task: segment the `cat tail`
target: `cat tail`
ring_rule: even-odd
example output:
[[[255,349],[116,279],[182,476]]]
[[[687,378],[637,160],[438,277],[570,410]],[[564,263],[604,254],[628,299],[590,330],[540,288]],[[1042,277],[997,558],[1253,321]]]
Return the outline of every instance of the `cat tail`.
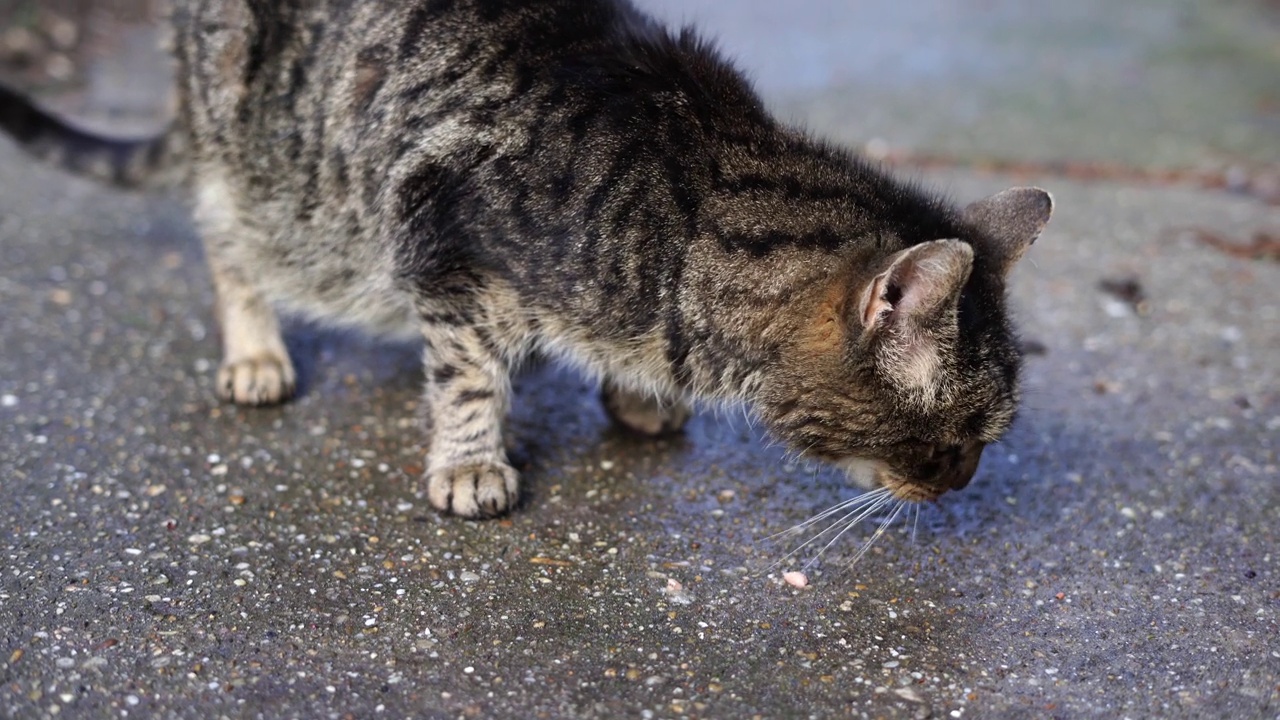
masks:
[[[126,188],[141,188],[167,184],[173,181],[172,170],[182,165],[186,152],[186,134],[178,123],[153,136],[134,138],[103,137],[78,128],[42,109],[24,96],[0,84],[0,130],[9,135],[28,153],[50,164],[78,174]]]

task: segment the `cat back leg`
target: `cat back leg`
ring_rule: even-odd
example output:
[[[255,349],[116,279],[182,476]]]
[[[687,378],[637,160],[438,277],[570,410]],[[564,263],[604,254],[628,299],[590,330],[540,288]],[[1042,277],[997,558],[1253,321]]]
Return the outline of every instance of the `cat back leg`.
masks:
[[[493,517],[511,510],[518,497],[518,473],[507,462],[502,432],[510,394],[509,369],[500,354],[486,341],[483,330],[470,326],[425,322],[423,331],[426,339],[425,360],[426,389],[425,401],[432,428],[427,464],[428,498],[435,508],[464,517]]]
[[[617,423],[639,434],[653,436],[679,432],[690,417],[691,411],[687,404],[679,399],[671,400],[627,389],[606,379],[601,392],[602,403],[609,416]]]
[[[242,405],[267,405],[282,402],[292,397],[296,387],[296,374],[284,344],[278,319],[274,310],[254,283],[249,270],[238,265],[233,259],[237,245],[251,241],[252,230],[239,221],[237,207],[226,187],[218,182],[207,182],[197,192],[196,217],[201,227],[207,259],[210,265],[216,294],[216,313],[220,323],[223,357],[216,379],[216,390],[220,399]]]

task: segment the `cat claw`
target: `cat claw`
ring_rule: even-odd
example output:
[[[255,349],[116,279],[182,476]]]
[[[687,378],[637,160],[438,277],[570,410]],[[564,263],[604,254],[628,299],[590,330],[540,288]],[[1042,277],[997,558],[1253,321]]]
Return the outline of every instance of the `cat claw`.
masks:
[[[296,389],[296,374],[288,359],[272,355],[264,355],[232,361],[225,361],[219,369],[217,379],[217,393],[220,399],[240,405],[255,406],[278,404],[292,398]]]
[[[466,518],[491,518],[504,514],[513,508],[518,497],[518,472],[505,463],[482,463],[434,470],[428,473],[428,499],[436,509]]]

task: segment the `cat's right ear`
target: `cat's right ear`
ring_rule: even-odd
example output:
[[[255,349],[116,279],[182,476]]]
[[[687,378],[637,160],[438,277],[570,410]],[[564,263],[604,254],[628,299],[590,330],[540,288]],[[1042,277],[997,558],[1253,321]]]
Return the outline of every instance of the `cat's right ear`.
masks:
[[[926,326],[940,311],[953,307],[972,269],[973,251],[970,245],[959,240],[947,239],[923,243],[906,249],[893,256],[888,269],[880,273],[862,290],[857,304],[858,318],[864,330],[869,331],[883,326],[896,325],[902,328]]]
[[[1053,209],[1052,196],[1045,190],[1034,187],[1020,187],[1009,189],[970,204],[963,212],[964,220],[978,229],[995,244],[989,249],[1002,275],[1007,275],[1029,247],[1034,243],[1049,220]]]

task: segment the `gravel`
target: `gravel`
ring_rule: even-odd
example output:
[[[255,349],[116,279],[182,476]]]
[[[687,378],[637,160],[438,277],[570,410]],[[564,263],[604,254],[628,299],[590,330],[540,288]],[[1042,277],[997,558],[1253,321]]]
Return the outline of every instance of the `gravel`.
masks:
[[[302,397],[282,409],[244,410],[216,404],[211,385],[218,354],[208,277],[182,203],[171,197],[121,195],[34,165],[0,142],[0,536],[0,713],[15,717],[825,717],[1274,717],[1280,707],[1280,530],[1280,376],[1280,264],[1225,254],[1178,228],[1204,228],[1233,239],[1280,227],[1280,209],[1221,192],[937,170],[928,179],[965,200],[1030,181],[1053,189],[1059,213],[1017,273],[1012,291],[1025,337],[1038,348],[1028,361],[1024,413],[1005,442],[990,449],[971,488],[923,508],[917,523],[898,522],[850,567],[873,528],[853,532],[806,568],[803,590],[770,567],[795,546],[768,538],[853,495],[835,472],[792,462],[736,413],[698,415],[682,438],[644,442],[610,430],[590,386],[572,373],[542,367],[519,380],[511,431],[530,492],[512,517],[479,524],[433,514],[419,484],[424,446],[416,419],[421,374],[416,350],[292,324],[287,335],[302,375]],[[1136,282],[1144,309],[1099,287],[1115,277]]]

